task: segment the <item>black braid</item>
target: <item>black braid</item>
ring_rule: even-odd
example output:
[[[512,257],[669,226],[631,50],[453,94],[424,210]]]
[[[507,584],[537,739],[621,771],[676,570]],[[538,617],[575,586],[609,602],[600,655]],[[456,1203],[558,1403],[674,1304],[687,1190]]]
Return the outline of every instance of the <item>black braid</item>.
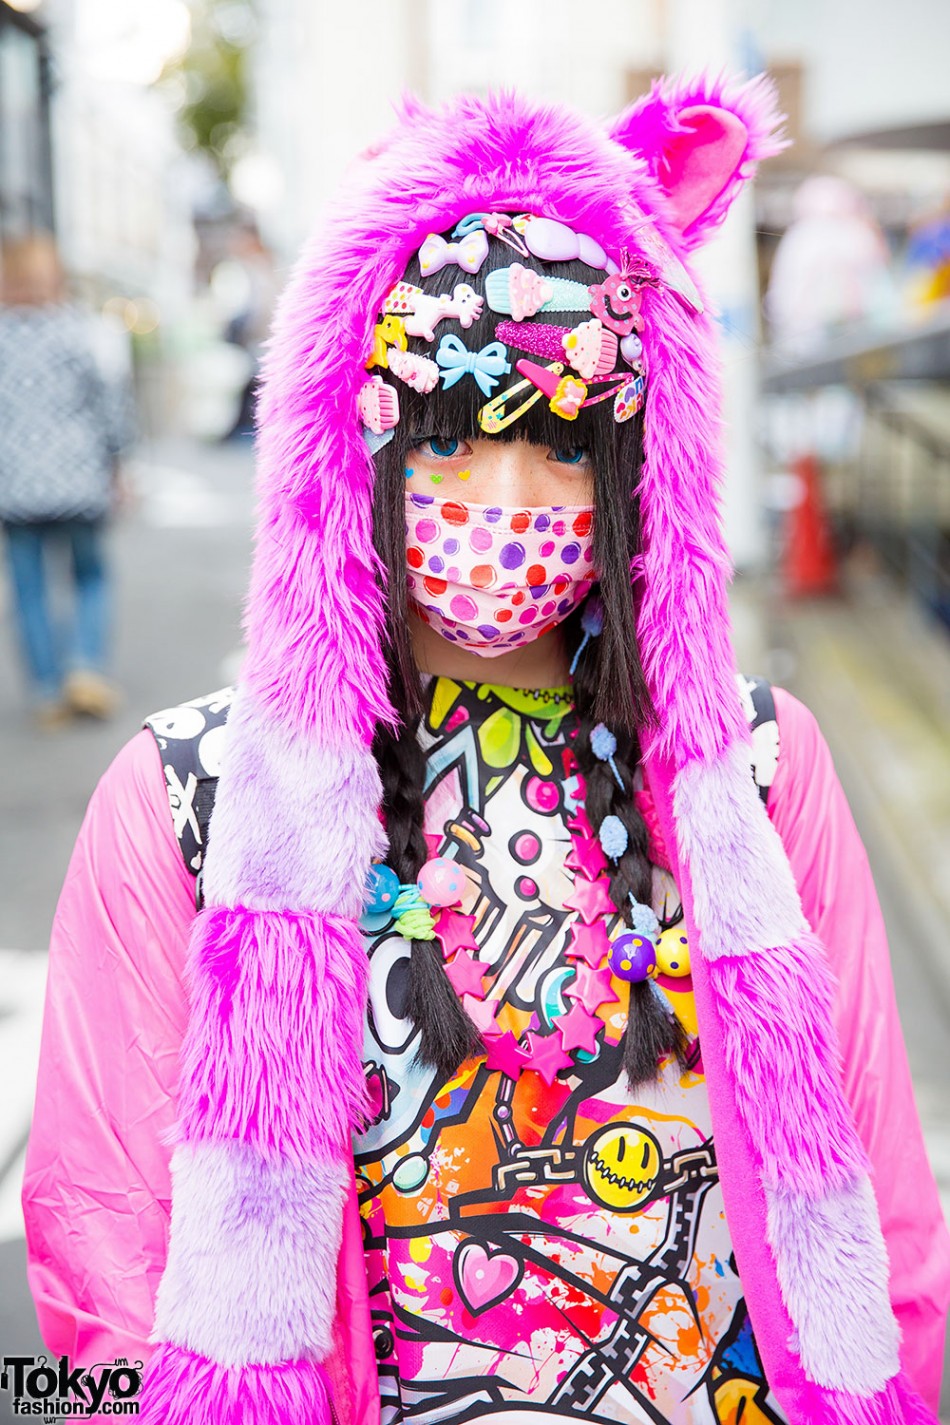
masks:
[[[617,862],[609,862],[609,895],[628,926],[632,922],[631,893],[637,901],[650,905],[652,893],[652,871],[648,856],[648,840],[645,822],[634,801],[632,770],[641,756],[637,734],[623,729],[615,733],[617,745],[613,759],[624,786],[620,788],[609,763],[597,759],[591,747],[591,733],[601,720],[594,708],[604,650],[599,639],[592,640],[578,661],[574,678],[574,694],[579,726],[573,746],[586,785],[585,810],[596,834],[606,816],[617,816],[628,832],[628,847]],[[672,1052],[682,1068],[686,1068],[687,1035],[676,1017],[664,1007],[649,981],[631,984],[627,1024],[624,1037],[623,1060],[631,1090],[658,1079],[660,1061]]]
[[[386,655],[389,672],[389,696],[400,722],[397,731],[378,723],[373,746],[383,786],[383,810],[389,844],[387,862],[403,884],[414,883],[429,854],[424,834],[424,783],[426,759],[418,738],[423,700],[419,675],[404,640],[393,636],[393,629],[407,618],[404,567],[405,536],[401,507],[396,521],[385,513],[394,509],[394,500],[385,498],[376,501],[375,543],[385,559],[394,544],[400,552],[396,578],[391,577],[387,613]],[[481,1036],[465,1012],[446,973],[439,940],[412,940],[405,1012],[421,1034],[416,1059],[434,1068],[445,1083],[466,1059],[483,1051]],[[397,471],[401,492],[404,476]]]

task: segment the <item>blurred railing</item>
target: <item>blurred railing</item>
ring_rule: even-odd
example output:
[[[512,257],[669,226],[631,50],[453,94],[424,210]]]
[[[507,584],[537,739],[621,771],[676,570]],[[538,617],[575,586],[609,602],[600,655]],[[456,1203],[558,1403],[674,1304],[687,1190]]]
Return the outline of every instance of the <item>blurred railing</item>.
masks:
[[[853,333],[828,342],[804,360],[791,361],[767,353],[763,365],[763,392],[772,395],[803,395],[830,386],[846,386],[861,404],[860,439],[854,458],[823,466],[823,494],[828,512],[845,549],[859,540],[873,548],[888,571],[950,631],[950,304],[944,304],[927,323],[888,336]]]

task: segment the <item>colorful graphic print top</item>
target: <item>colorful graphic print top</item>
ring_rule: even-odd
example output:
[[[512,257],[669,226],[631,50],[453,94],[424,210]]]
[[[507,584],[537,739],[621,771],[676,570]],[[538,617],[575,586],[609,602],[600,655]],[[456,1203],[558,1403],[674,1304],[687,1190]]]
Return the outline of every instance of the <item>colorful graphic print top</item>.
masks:
[[[626,928],[603,895],[600,848],[588,836],[570,742],[576,723],[568,689],[527,691],[434,678],[419,736],[427,753],[425,827],[430,853],[456,858],[467,880],[461,909],[442,913],[443,948],[475,946],[484,979],[456,985],[472,1015],[488,1014],[535,1053],[539,1066],[512,1078],[479,1056],[446,1083],[413,1061],[419,1040],[404,1013],[409,947],[385,916],[363,918],[370,952],[370,997],[365,1058],[376,1118],[354,1142],[384,1424],[407,1421],[446,1425],[489,1420],[547,1425],[567,1418],[656,1425],[755,1425],[785,1421],[765,1381],[738,1279],[719,1188],[678,896],[670,872],[654,867],[653,901],[663,929],[665,972],[655,982],[690,1034],[689,1068],[665,1064],[660,1082],[629,1094],[621,1060],[629,987],[606,970],[605,936]],[[580,1034],[562,1035],[558,1022],[573,1012]]]

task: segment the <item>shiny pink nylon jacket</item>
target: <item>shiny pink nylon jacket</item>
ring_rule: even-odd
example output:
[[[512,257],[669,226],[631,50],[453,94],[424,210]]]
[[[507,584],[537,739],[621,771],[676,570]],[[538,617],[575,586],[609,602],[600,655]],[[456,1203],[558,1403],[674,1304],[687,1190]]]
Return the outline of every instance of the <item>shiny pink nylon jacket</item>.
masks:
[[[179,1048],[188,1016],[183,967],[194,902],[194,882],[182,863],[173,829],[158,749],[146,730],[123,748],[93,794],[68,870],[53,929],[37,1095],[23,1190],[29,1277],[44,1341],[50,1350],[84,1364],[116,1357],[147,1359],[155,1293],[165,1264],[171,1196],[169,1170]],[[925,1401],[936,1411],[950,1286],[950,1243],[920,1130],[894,994],[885,930],[865,853],[818,726],[810,712],[787,692],[774,689],[781,750],[767,809],[789,857],[808,921],[827,947],[839,984],[835,1014],[843,1054],[845,1088],[874,1170],[873,1179],[890,1258],[892,1303],[903,1332],[902,1365]],[[379,1425],[379,1402],[355,1191],[345,1218],[339,1273],[336,1348],[329,1364],[337,1415],[349,1425]],[[716,1140],[719,1159],[727,1158],[730,1144]],[[749,1311],[755,1323],[756,1302],[747,1288]]]

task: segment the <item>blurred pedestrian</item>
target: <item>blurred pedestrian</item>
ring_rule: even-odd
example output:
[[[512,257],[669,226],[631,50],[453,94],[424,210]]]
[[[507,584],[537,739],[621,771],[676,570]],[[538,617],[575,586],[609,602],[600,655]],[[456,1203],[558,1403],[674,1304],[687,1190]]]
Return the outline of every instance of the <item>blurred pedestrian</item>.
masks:
[[[117,497],[120,453],[131,437],[127,399],[105,381],[95,359],[87,317],[67,299],[64,275],[53,238],[39,232],[3,243],[0,288],[0,510],[11,580],[11,610],[19,641],[34,722],[47,731],[65,723],[73,713],[108,718],[117,707],[118,691],[106,675],[110,655],[111,585],[104,547],[104,529]],[[53,615],[50,572],[55,557],[69,555],[73,602],[63,627]]]

